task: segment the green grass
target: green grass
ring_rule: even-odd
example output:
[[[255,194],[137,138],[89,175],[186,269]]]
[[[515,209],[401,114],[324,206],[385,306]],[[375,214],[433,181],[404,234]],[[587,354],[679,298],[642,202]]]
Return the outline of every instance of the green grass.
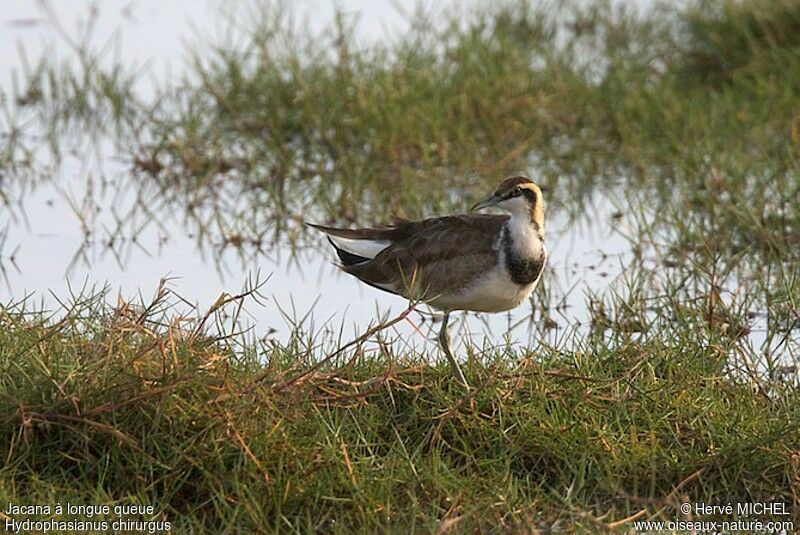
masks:
[[[798,217],[798,96],[797,1],[782,0],[763,10],[748,2],[704,2],[681,11],[664,7],[649,16],[600,7],[588,10],[511,2],[464,17],[453,13],[434,24],[423,17],[414,21],[414,31],[387,45],[357,46],[347,19],[320,36],[289,28],[282,9],[255,6],[234,29],[236,38],[212,48],[198,46],[189,75],[149,102],[137,96],[133,83],[143,72],[118,64],[107,67],[109,50],[95,51],[88,43],[77,49],[84,71],[43,62],[31,66],[16,92],[8,130],[13,132],[36,119],[43,125],[53,150],[61,154],[66,133],[87,132],[114,140],[121,157],[129,161],[146,210],[157,206],[168,212],[178,207],[198,232],[216,244],[263,244],[284,236],[298,241],[303,219],[366,223],[392,215],[413,216],[463,208],[506,175],[522,171],[545,186],[549,208],[577,215],[591,196],[632,189],[647,196],[650,206],[670,216],[653,221],[661,230],[678,228],[690,216],[692,230],[708,235],[729,234],[724,244],[750,243],[756,237],[784,259],[800,241],[794,222]],[[30,149],[20,132],[6,148],[7,166],[23,176]]]
[[[149,102],[134,92],[135,72],[120,64],[109,68],[88,45],[79,49],[84,71],[43,61],[30,68],[15,97],[6,99],[6,133],[0,140],[0,193],[9,206],[28,181],[41,180],[30,124],[39,124],[54,154],[78,131],[110,139],[131,167],[123,185],[136,188],[149,220],[178,211],[201,241],[248,250],[272,247],[275,241],[306,244],[302,220],[366,223],[396,215],[416,216],[463,209],[507,174],[523,171],[544,186],[549,213],[581,216],[591,198],[619,205],[635,256],[615,286],[603,294],[589,293],[592,325],[555,343],[524,347],[471,347],[466,373],[476,392],[466,399],[443,365],[430,365],[432,354],[397,353],[388,339],[371,335],[305,376],[316,361],[337,351],[335,342],[299,328],[285,346],[242,336],[220,337],[219,322],[203,329],[176,316],[164,295],[151,307],[109,307],[103,295],[87,295],[51,318],[9,303],[0,314],[0,501],[152,504],[185,532],[226,526],[230,531],[412,532],[606,528],[628,517],[675,519],[679,502],[797,501],[800,409],[797,391],[800,317],[800,178],[798,2],[705,2],[643,14],[601,7],[585,10],[508,3],[462,17],[453,13],[433,28],[418,18],[414,32],[384,46],[358,48],[346,20],[322,37],[287,30],[279,10],[255,8],[238,40],[196,54],[190,76]],[[546,280],[536,307],[549,316]]]
[[[646,518],[676,518],[679,502],[778,501],[792,504],[797,488],[797,452],[800,447],[800,405],[796,389],[790,382],[761,384],[726,370],[726,362],[738,342],[710,329],[657,325],[643,333],[585,338],[573,349],[545,346],[530,349],[503,347],[470,362],[465,371],[475,390],[467,397],[453,380],[446,365],[429,366],[424,355],[392,355],[388,345],[364,342],[308,375],[308,358],[330,355],[334,348],[318,347],[309,353],[300,337],[281,345],[234,344],[202,334],[195,322],[168,320],[169,292],[147,307],[123,304],[110,311],[102,294],[78,298],[58,323],[10,309],[3,313],[0,340],[0,448],[6,461],[0,471],[0,500],[18,503],[150,503],[181,532],[223,525],[229,532],[276,531],[433,531],[453,520],[456,531],[580,527],[593,530],[643,510]]]

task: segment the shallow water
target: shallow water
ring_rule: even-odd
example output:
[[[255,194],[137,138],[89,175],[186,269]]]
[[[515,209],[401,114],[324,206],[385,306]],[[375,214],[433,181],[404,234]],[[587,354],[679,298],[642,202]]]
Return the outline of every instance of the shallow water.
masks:
[[[70,293],[81,293],[83,288],[110,286],[111,290],[130,300],[141,294],[145,300],[154,293],[161,277],[171,278],[170,289],[201,309],[209,307],[222,292],[237,293],[250,278],[269,278],[261,290],[269,299],[261,306],[251,304],[247,309],[256,332],[285,336],[293,324],[280,310],[298,319],[313,311],[305,326],[316,331],[323,323],[338,332],[340,325],[358,332],[382,314],[397,314],[407,306],[404,300],[361,284],[335,267],[333,254],[322,235],[309,236],[310,247],[291,248],[288,243],[273,244],[261,248],[208,245],[180,212],[154,208],[155,219],[141,212],[131,189],[117,189],[118,182],[128,179],[128,166],[105,161],[103,178],[89,178],[78,158],[70,157],[62,163],[57,181],[43,183],[23,198],[19,206],[6,214],[3,226],[7,229],[4,250],[5,280],[0,292],[5,303],[29,295],[55,307],[55,296],[67,301]],[[561,213],[548,214],[547,237],[550,254],[546,283],[550,291],[551,317],[562,330],[586,323],[585,291],[601,292],[620,271],[630,254],[630,245],[624,237],[625,220],[611,217],[616,210],[610,202],[598,199],[582,221],[571,222]],[[532,305],[524,304],[509,314],[469,315],[462,333],[500,336],[516,323],[513,339],[525,342],[531,335]],[[124,222],[116,233],[120,214],[131,214]],[[409,325],[399,333],[413,334],[415,329]],[[474,200],[464,199],[465,208]]]
[[[249,304],[243,322],[258,337],[286,338],[301,321],[304,330],[348,337],[361,332],[378,318],[397,314],[407,306],[405,301],[366,286],[338,271],[323,236],[310,235],[301,247],[283,241],[261,246],[221,246],[218,239],[202,234],[181,206],[139,185],[129,162],[118,160],[108,140],[63,140],[72,150],[35,187],[31,179],[18,188],[6,184],[9,205],[0,218],[0,263],[3,269],[0,300],[10,303],[27,297],[55,311],[72,294],[104,286],[128,300],[149,299],[162,278],[170,278],[169,287],[184,300],[176,310],[207,309],[222,292],[236,293],[253,278],[268,279],[261,290],[267,301]],[[554,342],[566,332],[584,327],[590,322],[586,294],[602,294],[624,271],[633,258],[628,217],[610,196],[597,195],[575,221],[559,210],[548,211],[546,228],[549,262],[544,281],[547,302],[543,313],[553,321],[544,322],[541,304],[526,303],[510,313],[490,315],[463,314],[459,319],[459,339],[488,344]],[[150,63],[137,89],[146,96],[150,87],[166,85],[185,65],[184,41],[222,31],[218,21],[222,2],[163,2],[153,1],[102,3],[91,38],[102,43],[116,35],[119,53],[127,62]],[[46,52],[70,61],[64,35],[82,35],[87,9],[53,3],[51,16],[27,2],[12,2],[6,11],[0,45],[6,51],[23,41],[28,59]],[[408,25],[387,2],[363,1],[346,3],[345,12],[360,13],[359,38],[366,42],[388,38]],[[427,316],[416,315],[395,327],[396,339],[416,349],[432,349],[435,329]],[[312,1],[294,4],[295,17],[321,29],[333,19],[333,4]],[[18,54],[6,53],[0,56],[0,86],[9,94],[22,63]],[[464,209],[476,200],[464,198]],[[458,1],[437,7],[460,6]],[[65,33],[58,36],[59,23]]]

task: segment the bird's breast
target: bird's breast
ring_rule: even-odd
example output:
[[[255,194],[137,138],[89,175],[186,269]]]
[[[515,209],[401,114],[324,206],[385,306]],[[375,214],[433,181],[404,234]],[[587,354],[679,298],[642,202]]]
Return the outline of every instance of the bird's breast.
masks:
[[[508,272],[510,279],[515,283],[522,286],[533,284],[538,281],[544,267],[546,257],[543,251],[538,257],[526,258],[509,254],[505,255],[505,266]]]
[[[441,295],[432,301],[431,305],[438,308],[449,310],[469,310],[479,312],[501,312],[515,308],[529,297],[536,285],[536,281],[529,284],[519,284],[513,281],[504,265],[498,265],[467,287],[459,291]]]
[[[536,283],[541,275],[546,261],[546,250],[539,234],[532,229],[518,229],[510,225],[505,227],[502,236],[502,250],[501,259],[512,282],[524,286]]]

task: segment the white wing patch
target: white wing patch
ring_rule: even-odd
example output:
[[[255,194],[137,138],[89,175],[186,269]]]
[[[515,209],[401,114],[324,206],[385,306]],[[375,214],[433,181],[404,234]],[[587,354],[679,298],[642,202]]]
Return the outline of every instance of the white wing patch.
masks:
[[[372,259],[392,243],[388,241],[370,240],[365,239],[363,240],[347,238],[329,235],[330,239],[334,242],[336,246],[351,254],[357,255],[365,258]]]

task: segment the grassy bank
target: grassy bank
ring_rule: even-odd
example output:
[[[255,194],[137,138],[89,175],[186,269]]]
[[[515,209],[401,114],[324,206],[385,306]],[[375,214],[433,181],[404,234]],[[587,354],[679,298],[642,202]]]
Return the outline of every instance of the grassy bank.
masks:
[[[682,518],[678,504],[772,501],[796,505],[800,494],[800,402],[797,389],[800,354],[800,177],[800,77],[800,3],[710,2],[643,15],[610,8],[552,10],[514,3],[429,24],[420,17],[411,33],[386,46],[358,47],[346,18],[321,37],[288,31],[278,10],[255,9],[240,40],[197,53],[189,76],[150,102],[136,95],[135,74],[79,48],[85,72],[43,61],[30,69],[21,88],[2,103],[10,110],[0,148],[0,192],[6,204],[46,174],[35,156],[42,150],[61,155],[76,131],[111,140],[130,171],[118,181],[136,192],[137,208],[155,226],[163,213],[180,214],[181,231],[218,246],[269,252],[277,241],[305,244],[301,221],[372,222],[392,214],[414,216],[463,209],[506,173],[525,172],[544,186],[549,214],[583,215],[588,199],[617,203],[633,258],[606,293],[587,287],[591,324],[551,345],[471,348],[466,373],[476,390],[467,398],[432,355],[397,351],[386,334],[373,331],[349,346],[300,329],[285,343],[263,335],[222,335],[241,297],[201,318],[178,317],[179,298],[162,292],[152,304],[110,306],[108,296],[87,294],[51,316],[20,303],[3,306],[0,319],[0,503],[151,504],[179,530],[399,532],[630,528],[633,520]],[[534,307],[548,317],[547,276]]]
[[[681,502],[776,501],[791,504],[797,497],[800,401],[791,383],[747,381],[726,365],[737,343],[721,334],[683,324],[609,338],[584,339],[575,349],[501,347],[468,364],[467,374],[476,391],[466,398],[444,365],[431,366],[424,355],[393,355],[390,346],[365,339],[314,370],[307,360],[333,355],[336,346],[307,351],[301,338],[286,343],[235,345],[197,330],[201,320],[169,319],[167,291],[153,305],[107,308],[102,295],[81,299],[59,322],[3,311],[0,339],[0,446],[5,462],[0,471],[0,500],[17,503],[150,504],[179,531],[224,526],[230,532],[277,531],[414,531],[561,528],[605,529],[629,517],[675,519]]]

